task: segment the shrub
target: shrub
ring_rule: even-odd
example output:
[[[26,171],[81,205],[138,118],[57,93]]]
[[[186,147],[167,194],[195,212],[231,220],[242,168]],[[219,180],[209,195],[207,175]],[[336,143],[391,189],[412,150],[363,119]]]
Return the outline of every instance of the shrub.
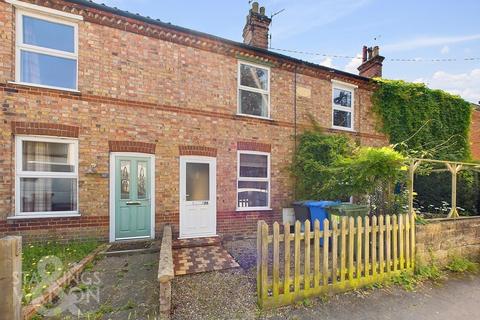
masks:
[[[378,148],[364,147],[357,147],[345,136],[333,136],[324,135],[319,129],[305,132],[299,137],[299,143],[292,171],[296,179],[297,199],[306,199],[339,200],[348,199],[351,195],[360,198],[372,194],[380,190],[389,196],[382,198],[388,202],[394,202],[393,191],[396,182],[405,180],[405,159],[401,154],[389,147]]]
[[[454,257],[446,267],[449,271],[457,273],[472,272],[477,272],[479,269],[479,264],[471,261],[466,258],[458,257]]]

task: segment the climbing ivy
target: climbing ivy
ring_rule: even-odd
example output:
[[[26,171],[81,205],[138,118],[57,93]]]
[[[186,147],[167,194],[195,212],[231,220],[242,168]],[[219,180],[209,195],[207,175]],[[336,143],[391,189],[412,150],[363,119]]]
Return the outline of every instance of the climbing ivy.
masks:
[[[469,132],[472,108],[470,104],[458,96],[452,95],[443,91],[430,89],[423,84],[411,83],[398,80],[392,80],[376,79],[377,87],[372,99],[374,111],[380,116],[381,122],[380,130],[389,136],[390,142],[395,145],[396,149],[411,156],[449,160],[468,160],[470,157]]]

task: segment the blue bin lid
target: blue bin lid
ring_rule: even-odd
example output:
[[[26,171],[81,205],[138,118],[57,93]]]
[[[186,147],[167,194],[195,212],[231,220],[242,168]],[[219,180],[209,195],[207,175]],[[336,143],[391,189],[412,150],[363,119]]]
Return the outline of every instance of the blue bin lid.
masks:
[[[312,207],[320,207],[324,208],[328,206],[337,205],[341,203],[340,201],[307,201],[306,200],[305,205]]]

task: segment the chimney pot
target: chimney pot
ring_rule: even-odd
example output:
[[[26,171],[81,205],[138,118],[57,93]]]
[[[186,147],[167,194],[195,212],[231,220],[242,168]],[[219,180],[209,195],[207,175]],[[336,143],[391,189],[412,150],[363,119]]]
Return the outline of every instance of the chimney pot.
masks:
[[[260,15],[265,16],[265,8],[266,7],[262,6],[259,11]]]
[[[259,9],[259,3],[257,2],[253,2],[252,5],[252,9],[251,9],[253,12],[258,13]]]
[[[364,45],[362,51],[362,62],[366,62],[367,60],[367,46]]]
[[[376,45],[373,49],[373,57],[378,56],[379,54],[379,47],[377,46]]]

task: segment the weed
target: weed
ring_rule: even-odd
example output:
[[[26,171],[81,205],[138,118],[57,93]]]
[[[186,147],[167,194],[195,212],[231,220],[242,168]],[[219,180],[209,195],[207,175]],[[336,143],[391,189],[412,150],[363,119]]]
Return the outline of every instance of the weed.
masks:
[[[120,311],[130,310],[135,308],[136,307],[136,303],[131,300],[130,299],[127,303],[119,308]]]
[[[413,291],[418,283],[418,281],[414,275],[410,272],[404,271],[399,274],[395,276],[391,279],[391,282],[396,285],[402,286],[405,290],[409,291]]]
[[[66,243],[47,241],[48,242],[36,244],[25,244],[22,249],[22,263],[23,303],[25,304],[38,296],[42,290],[38,290],[37,286],[42,280],[42,274],[38,274],[37,264],[45,263],[45,259],[49,259],[53,257],[57,257],[63,265],[54,271],[54,263],[47,263],[46,270],[48,274],[58,274],[59,277],[75,263],[81,260],[98,246],[98,241],[70,242]],[[45,288],[49,285],[45,284]]]
[[[415,273],[417,280],[422,281],[426,280],[437,281],[442,277],[443,273],[440,269],[436,264],[429,264],[431,265],[424,266],[420,266],[416,268]]]
[[[479,264],[471,261],[466,258],[456,257],[454,257],[451,261],[446,267],[449,271],[457,273],[472,272],[478,272],[479,268]]]
[[[311,307],[313,306],[313,302],[309,299],[307,298],[303,300],[302,303],[303,306],[309,308],[307,307]]]

